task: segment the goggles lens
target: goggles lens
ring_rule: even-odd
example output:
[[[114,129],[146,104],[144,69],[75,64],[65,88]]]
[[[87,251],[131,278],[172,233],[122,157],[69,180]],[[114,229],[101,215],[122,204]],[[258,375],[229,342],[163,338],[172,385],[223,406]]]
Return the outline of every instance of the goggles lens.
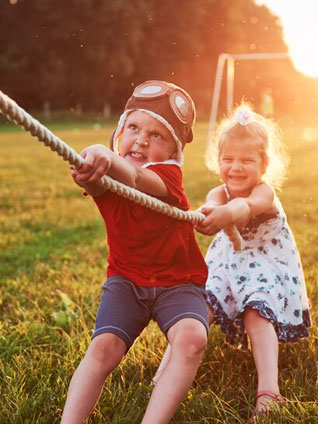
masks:
[[[186,124],[190,123],[193,119],[193,115],[189,99],[180,91],[177,91],[177,90],[172,92],[169,98],[170,104],[173,110],[177,116],[180,121],[185,124]]]
[[[174,113],[180,122],[184,124],[188,124],[192,125],[194,120],[194,108],[191,99],[180,89],[172,84],[170,85],[162,81],[148,81],[136,87],[133,94],[134,98],[145,99],[154,99],[163,97],[168,96],[170,105]]]
[[[162,82],[146,82],[136,87],[133,94],[134,97],[139,98],[145,99],[149,98],[153,99],[158,98],[163,96],[167,93],[169,88],[168,85],[167,85]]]

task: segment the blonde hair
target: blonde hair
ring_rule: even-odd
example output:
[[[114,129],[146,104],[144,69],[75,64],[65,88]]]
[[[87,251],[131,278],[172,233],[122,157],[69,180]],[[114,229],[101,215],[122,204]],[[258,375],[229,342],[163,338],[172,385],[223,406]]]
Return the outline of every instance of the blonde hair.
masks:
[[[277,189],[281,188],[282,184],[286,178],[286,174],[289,162],[289,156],[286,148],[281,139],[281,132],[277,124],[272,120],[264,117],[254,112],[252,106],[243,101],[233,112],[230,117],[223,119],[217,127],[215,133],[206,150],[206,164],[209,169],[219,174],[219,160],[224,142],[233,138],[240,139],[243,141],[253,141],[259,146],[260,152],[265,170],[262,176],[262,180]]]

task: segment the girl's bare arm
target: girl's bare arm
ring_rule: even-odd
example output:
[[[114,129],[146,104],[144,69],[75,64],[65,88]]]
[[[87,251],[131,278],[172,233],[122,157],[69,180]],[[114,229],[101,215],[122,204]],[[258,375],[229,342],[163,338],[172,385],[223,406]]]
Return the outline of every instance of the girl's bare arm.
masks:
[[[242,197],[233,199],[225,204],[209,208],[205,208],[205,204],[201,211],[207,215],[206,219],[196,228],[199,232],[208,235],[212,235],[231,224],[237,225],[241,227],[245,226],[250,218],[264,212],[271,212],[275,210],[274,201],[274,193],[271,187],[264,183],[261,183],[254,187],[249,196],[245,198]]]

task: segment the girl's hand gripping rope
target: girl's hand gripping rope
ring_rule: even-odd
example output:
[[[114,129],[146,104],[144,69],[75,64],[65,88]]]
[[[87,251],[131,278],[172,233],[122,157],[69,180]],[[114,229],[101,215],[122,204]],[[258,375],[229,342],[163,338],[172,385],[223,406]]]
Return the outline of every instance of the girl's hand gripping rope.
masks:
[[[241,251],[241,243],[242,241],[241,236],[234,224],[233,226],[232,216],[230,210],[226,205],[221,205],[217,206],[212,203],[207,203],[200,208],[199,207],[199,212],[203,213],[206,217],[203,221],[195,226],[195,229],[199,232],[205,235],[214,235],[222,229],[225,231],[233,245],[235,251]]]

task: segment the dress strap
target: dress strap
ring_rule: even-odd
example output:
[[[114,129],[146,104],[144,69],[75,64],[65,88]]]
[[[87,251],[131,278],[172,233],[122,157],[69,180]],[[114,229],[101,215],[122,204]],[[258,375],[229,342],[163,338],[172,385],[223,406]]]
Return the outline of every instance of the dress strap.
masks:
[[[227,200],[228,203],[231,199],[230,196],[230,194],[226,185],[224,184],[223,186],[224,190]]]

